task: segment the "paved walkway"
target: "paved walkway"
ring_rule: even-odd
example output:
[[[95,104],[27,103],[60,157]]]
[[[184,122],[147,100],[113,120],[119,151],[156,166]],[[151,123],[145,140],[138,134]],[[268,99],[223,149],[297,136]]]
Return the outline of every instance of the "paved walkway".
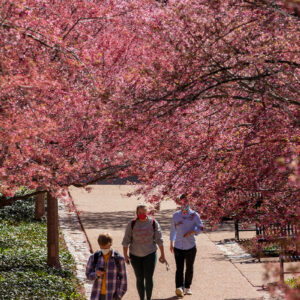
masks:
[[[266,293],[261,290],[264,270],[261,265],[253,264],[254,265],[246,264],[234,263],[224,255],[228,248],[218,245],[217,242],[227,237],[233,238],[233,234],[231,229],[221,228],[218,232],[202,233],[197,237],[197,247],[198,251],[195,264],[195,273],[192,288],[193,292],[193,296],[184,296],[189,300],[246,300],[267,299]],[[100,232],[109,232],[113,235],[114,241],[113,247],[122,253],[122,248],[121,243],[126,225],[134,216],[135,208],[139,201],[137,198],[128,198],[123,195],[132,190],[131,186],[119,185],[95,185],[89,193],[83,189],[71,188],[70,191],[72,195],[78,211],[80,211],[80,219],[94,252],[98,248],[97,239]],[[171,217],[176,208],[174,203],[169,200],[161,204],[161,210],[155,217],[161,225],[165,242],[165,246],[166,257],[170,265],[170,271],[166,271],[165,265],[158,263],[155,272],[154,281],[153,300],[167,300],[178,299],[174,296],[175,286],[174,280],[175,276],[175,266],[174,259],[169,250],[169,240],[168,236]],[[135,278],[131,265],[128,268],[128,291],[123,300],[139,300],[135,286]]]
[[[72,255],[75,261],[76,265],[76,276],[82,285],[83,287],[82,294],[86,294],[89,300],[91,292],[91,281],[87,280],[85,274],[86,264],[90,256],[90,252],[89,245],[87,238],[83,231],[78,218],[77,213],[73,210],[69,210],[63,201],[59,201],[58,206],[59,215],[60,229],[63,235],[66,244],[69,251]]]

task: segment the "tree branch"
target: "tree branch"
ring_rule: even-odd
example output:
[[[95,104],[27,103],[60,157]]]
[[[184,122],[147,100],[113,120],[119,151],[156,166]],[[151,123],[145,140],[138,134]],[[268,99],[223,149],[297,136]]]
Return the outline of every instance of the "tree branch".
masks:
[[[5,206],[13,204],[15,201],[20,200],[25,200],[33,196],[35,196],[42,193],[44,193],[47,191],[36,191],[34,192],[29,194],[23,195],[16,195],[12,197],[7,197],[9,198],[2,196],[0,198],[0,208]]]

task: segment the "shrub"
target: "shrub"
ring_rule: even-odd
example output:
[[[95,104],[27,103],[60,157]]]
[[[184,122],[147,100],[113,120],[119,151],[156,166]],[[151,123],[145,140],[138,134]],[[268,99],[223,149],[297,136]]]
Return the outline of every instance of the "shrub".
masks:
[[[46,263],[47,257],[47,228],[45,220],[39,221],[34,220],[34,198],[29,200],[17,201],[12,205],[0,209],[0,299],[67,299],[86,299],[78,292],[79,284],[77,279],[74,275],[75,265],[71,255],[64,246],[63,240],[60,238],[60,261],[62,266],[61,270],[48,267]]]

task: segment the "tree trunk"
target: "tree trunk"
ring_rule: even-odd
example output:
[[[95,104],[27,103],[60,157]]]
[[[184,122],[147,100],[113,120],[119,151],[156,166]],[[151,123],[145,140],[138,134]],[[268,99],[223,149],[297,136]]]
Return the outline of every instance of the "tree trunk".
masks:
[[[51,267],[58,268],[56,269],[61,269],[61,266],[59,260],[59,233],[58,208],[58,204],[57,199],[53,197],[49,192],[47,195],[47,241],[48,253],[47,264]]]
[[[35,199],[35,219],[38,220],[39,220],[44,216],[45,212],[45,193],[40,193],[42,194],[38,194]]]

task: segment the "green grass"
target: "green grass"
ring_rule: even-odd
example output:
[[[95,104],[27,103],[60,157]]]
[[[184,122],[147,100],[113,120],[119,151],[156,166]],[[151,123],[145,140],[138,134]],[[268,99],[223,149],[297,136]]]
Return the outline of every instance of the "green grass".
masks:
[[[263,251],[264,256],[275,256],[275,257],[279,256],[280,252],[280,248],[279,245],[269,245],[271,246],[267,246],[262,248],[262,253]]]
[[[77,279],[74,274],[75,270],[75,265],[72,257],[65,247],[63,241],[60,239],[60,261],[63,269],[59,270],[48,267],[46,263],[47,257],[47,229],[45,220],[39,221],[34,220],[34,200],[28,200],[26,201],[17,201],[12,206],[8,206],[0,209],[0,299],[10,300],[38,299],[74,299],[81,300],[85,299],[79,292],[80,286]]]
[[[296,277],[291,277],[293,278],[290,278],[285,281],[287,285],[291,288],[300,289],[300,277],[294,278]]]

